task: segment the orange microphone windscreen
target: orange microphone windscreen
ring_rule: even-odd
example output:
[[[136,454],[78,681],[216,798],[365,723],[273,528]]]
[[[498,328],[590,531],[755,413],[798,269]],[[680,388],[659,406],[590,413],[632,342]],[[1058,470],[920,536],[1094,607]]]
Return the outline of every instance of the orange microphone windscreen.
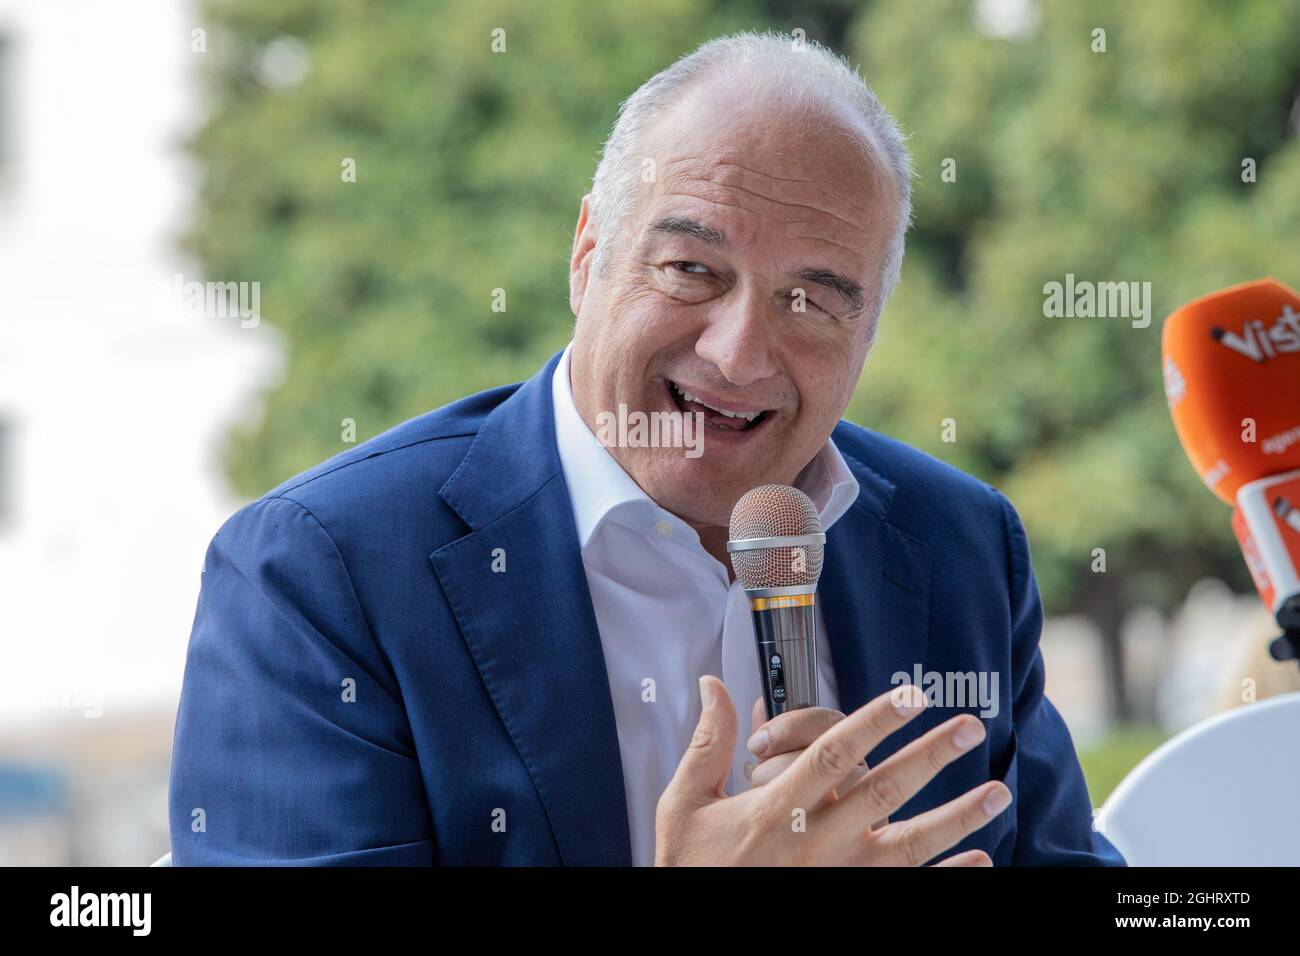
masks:
[[[1234,505],[1237,490],[1247,482],[1300,467],[1300,295],[1277,280],[1265,279],[1231,287],[1195,300],[1172,313],[1164,323],[1162,363],[1166,396],[1182,446],[1205,484],[1223,500]]]

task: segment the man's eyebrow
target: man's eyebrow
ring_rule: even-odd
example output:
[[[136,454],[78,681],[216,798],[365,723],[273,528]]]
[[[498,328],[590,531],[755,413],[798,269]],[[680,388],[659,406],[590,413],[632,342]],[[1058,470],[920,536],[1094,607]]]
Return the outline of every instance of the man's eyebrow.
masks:
[[[661,218],[653,223],[648,230],[649,235],[664,234],[685,234],[711,245],[725,245],[727,241],[724,233],[717,229],[703,224],[688,217],[674,215]],[[835,272],[821,268],[806,268],[797,273],[798,278],[818,284],[837,293],[849,303],[855,312],[864,308],[865,296],[862,287],[856,282]]]
[[[802,270],[798,273],[798,277],[807,281],[819,284],[836,292],[851,304],[854,311],[859,311],[864,307],[865,299],[862,287],[856,282],[832,271],[821,269],[810,268]]]
[[[658,220],[651,225],[649,233],[653,235],[661,233],[674,234],[686,234],[707,243],[714,245],[725,245],[726,237],[721,231],[689,218],[680,216],[668,216]]]

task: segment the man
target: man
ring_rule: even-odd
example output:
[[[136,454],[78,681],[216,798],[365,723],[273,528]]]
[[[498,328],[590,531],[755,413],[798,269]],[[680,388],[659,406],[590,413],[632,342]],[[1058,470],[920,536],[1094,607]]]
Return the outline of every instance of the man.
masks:
[[[234,516],[211,543],[193,632],[176,735],[170,803],[176,863],[439,864],[1122,864],[1119,853],[1092,829],[1088,796],[1067,729],[1043,693],[1040,605],[1021,522],[997,491],[901,444],[841,420],[898,274],[910,212],[909,158],[892,120],[853,71],[821,48],[748,33],[711,42],[649,81],[624,104],[579,217],[569,268],[575,339],[530,381],[473,396],[405,424],[286,483]],[[796,484],[811,497],[829,534],[819,602],[820,706],[764,722],[749,613],[724,551],[729,512],[745,490],[766,483]],[[610,441],[609,416],[632,411],[703,423],[698,448]],[[930,699],[899,679],[919,671],[980,676],[988,700]],[[744,733],[732,699],[746,703]]]

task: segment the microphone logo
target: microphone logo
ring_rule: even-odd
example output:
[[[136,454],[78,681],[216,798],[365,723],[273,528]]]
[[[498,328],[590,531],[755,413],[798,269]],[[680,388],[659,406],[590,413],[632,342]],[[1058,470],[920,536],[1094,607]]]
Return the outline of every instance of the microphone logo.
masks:
[[[1300,352],[1300,313],[1295,313],[1290,304],[1285,304],[1281,314],[1269,327],[1264,321],[1256,320],[1247,321],[1240,334],[1215,326],[1210,329],[1210,334],[1217,342],[1258,363],[1262,363],[1282,353]]]

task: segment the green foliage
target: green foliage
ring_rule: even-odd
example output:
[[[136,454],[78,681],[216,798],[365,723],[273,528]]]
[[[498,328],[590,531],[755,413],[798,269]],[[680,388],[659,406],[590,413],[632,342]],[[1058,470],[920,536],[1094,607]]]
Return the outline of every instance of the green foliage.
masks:
[[[940,4],[877,4],[852,30],[851,46],[870,82],[907,130],[917,167],[916,220],[900,290],[889,308],[849,416],[890,432],[1001,487],[1025,517],[1048,610],[1071,607],[1090,588],[1092,549],[1105,548],[1108,574],[1123,580],[1123,599],[1172,604],[1199,575],[1214,573],[1251,588],[1227,528],[1228,512],[1200,483],[1181,453],[1164,404],[1159,356],[1161,321],[1175,306],[1218,287],[1267,275],[1297,282],[1291,233],[1300,203],[1300,147],[1293,113],[1300,88],[1300,2],[1045,3],[1036,30],[1018,40],[989,37],[970,27],[970,3],[946,0]],[[1153,302],[1151,327],[1140,329],[1123,319],[1045,318],[1043,286],[1068,274],[1094,281],[1151,281]],[[1242,159],[1258,161],[1259,183],[1242,184]],[[956,159],[957,182],[941,181],[943,159]],[[1092,52],[1092,30],[1106,29],[1106,53]],[[942,441],[941,421],[957,422],[957,442]]]
[[[848,416],[912,443],[1003,488],[1024,515],[1049,610],[1083,601],[1094,547],[1107,549],[1108,577],[1136,597],[1172,603],[1196,576],[1218,572],[1249,588],[1227,528],[1227,510],[1200,485],[1178,448],[1160,390],[1159,320],[1178,304],[1221,285],[1269,274],[1295,282],[1292,230],[1300,201],[1300,145],[1288,120],[1300,82],[1300,0],[1044,3],[1036,30],[1015,40],[977,31],[968,0],[882,3],[665,0],[637,4],[484,0],[207,0],[209,117],[193,144],[202,174],[200,213],[188,242],[212,278],[262,281],[263,328],[276,328],[287,348],[286,377],[266,397],[264,414],[239,428],[227,458],[238,489],[253,495],[339,450],[340,420],[355,418],[359,439],[476,390],[526,377],[570,336],[566,265],[577,211],[619,102],[649,76],[708,37],[743,28],[796,29],[843,48],[909,132],[917,164],[916,225],[900,286]],[[1137,330],[1121,319],[1044,319],[1042,286],[1071,272],[1082,279],[1151,281],[1154,299],[1152,327]],[[297,86],[268,86],[258,68],[268,44],[287,35],[305,43],[311,69]],[[1241,184],[1241,160],[1258,161],[1259,183]],[[1107,29],[1107,53],[1090,52],[1091,30]],[[957,160],[957,182],[939,179],[944,157]],[[357,183],[341,182],[341,162],[356,159]],[[491,52],[492,29],[506,30],[507,52]],[[957,443],[940,440],[945,418],[957,420]],[[508,294],[506,313],[490,309],[497,288]]]
[[[658,2],[650,30],[642,5],[612,4],[596,13],[583,3],[530,4],[497,0],[389,0],[382,2],[211,0],[205,5],[212,114],[194,142],[202,173],[200,217],[188,241],[209,275],[261,281],[263,326],[278,330],[287,349],[286,376],[266,399],[265,414],[239,429],[228,457],[237,488],[253,495],[341,449],[341,420],[356,419],[358,440],[469,393],[527,377],[570,337],[567,265],[577,211],[619,102],[661,66],[710,36],[744,26],[721,13],[701,15],[692,0]],[[310,70],[301,83],[284,89],[263,83],[259,66],[269,43],[283,36],[298,38],[310,53]],[[506,53],[491,52],[492,30],[505,29]],[[356,183],[342,182],[343,159],[356,160]],[[506,290],[506,312],[492,311],[494,289]]]

